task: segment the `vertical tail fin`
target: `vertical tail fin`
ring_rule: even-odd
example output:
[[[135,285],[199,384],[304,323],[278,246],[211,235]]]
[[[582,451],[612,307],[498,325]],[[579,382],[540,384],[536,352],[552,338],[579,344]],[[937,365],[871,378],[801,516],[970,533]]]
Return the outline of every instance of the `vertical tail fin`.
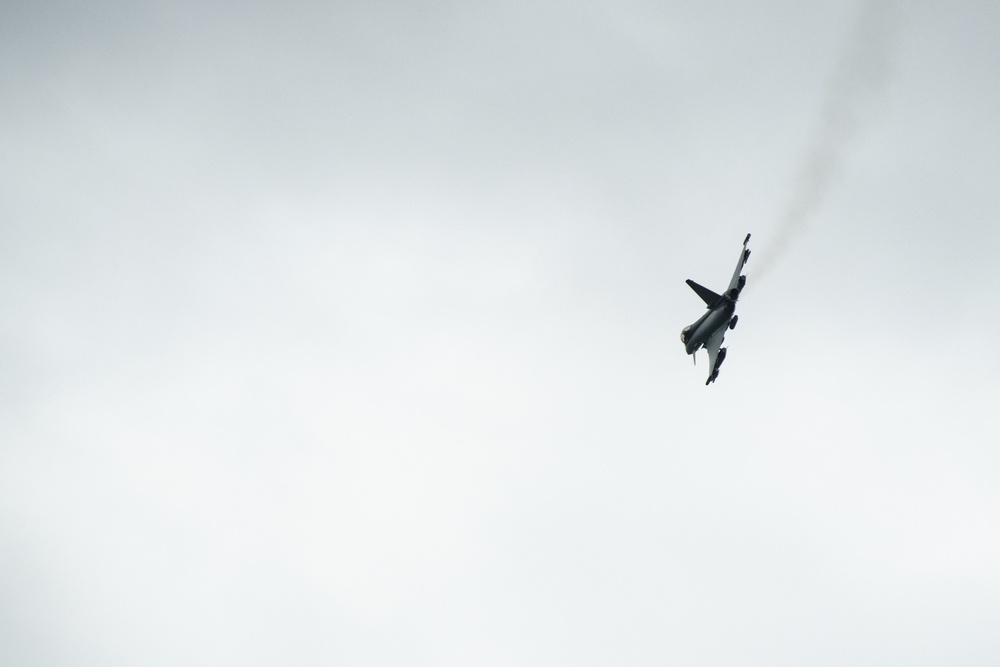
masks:
[[[721,299],[721,296],[713,291],[700,285],[692,280],[688,279],[686,282],[698,295],[706,304],[709,308],[714,305]]]

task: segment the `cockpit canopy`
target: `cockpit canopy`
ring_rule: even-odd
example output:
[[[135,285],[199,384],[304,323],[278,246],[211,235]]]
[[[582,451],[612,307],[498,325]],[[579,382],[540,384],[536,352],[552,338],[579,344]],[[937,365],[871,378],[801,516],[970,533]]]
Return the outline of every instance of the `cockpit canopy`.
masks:
[[[689,325],[684,328],[681,333],[681,341],[686,345],[688,341],[690,335],[690,331],[693,325]]]

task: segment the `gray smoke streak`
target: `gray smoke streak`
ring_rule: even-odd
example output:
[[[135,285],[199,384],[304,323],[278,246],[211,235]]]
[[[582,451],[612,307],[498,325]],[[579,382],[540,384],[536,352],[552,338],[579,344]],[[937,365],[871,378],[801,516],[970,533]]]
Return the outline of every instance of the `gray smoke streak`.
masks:
[[[844,51],[829,87],[816,133],[796,175],[791,195],[768,244],[762,251],[754,276],[757,281],[768,273],[779,258],[783,256],[791,242],[801,235],[831,186],[840,168],[844,151],[857,136],[871,110],[871,102],[884,89],[889,77],[889,58],[895,30],[895,19],[892,3],[887,0],[872,0],[863,5],[856,25],[848,37]]]

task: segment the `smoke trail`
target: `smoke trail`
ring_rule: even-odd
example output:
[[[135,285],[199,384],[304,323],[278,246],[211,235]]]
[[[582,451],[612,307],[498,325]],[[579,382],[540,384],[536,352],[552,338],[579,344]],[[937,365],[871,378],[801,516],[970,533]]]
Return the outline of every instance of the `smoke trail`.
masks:
[[[890,49],[895,26],[893,9],[889,0],[871,0],[864,4],[856,25],[849,38],[827,92],[816,133],[797,172],[792,193],[779,219],[768,246],[764,248],[754,274],[755,279],[761,279],[786,251],[789,244],[803,232],[809,220],[830,188],[841,165],[842,154],[861,129],[865,114],[874,98],[882,91],[888,79]]]

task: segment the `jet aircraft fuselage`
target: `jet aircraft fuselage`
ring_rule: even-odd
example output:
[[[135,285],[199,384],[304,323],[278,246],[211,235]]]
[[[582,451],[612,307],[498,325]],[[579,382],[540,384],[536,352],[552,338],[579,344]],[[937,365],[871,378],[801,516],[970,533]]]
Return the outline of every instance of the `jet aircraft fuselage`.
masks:
[[[712,336],[729,324],[732,319],[736,309],[735,302],[727,296],[722,296],[719,304],[711,308],[694,323],[683,330],[681,339],[684,343],[687,355],[692,355],[706,344]]]

